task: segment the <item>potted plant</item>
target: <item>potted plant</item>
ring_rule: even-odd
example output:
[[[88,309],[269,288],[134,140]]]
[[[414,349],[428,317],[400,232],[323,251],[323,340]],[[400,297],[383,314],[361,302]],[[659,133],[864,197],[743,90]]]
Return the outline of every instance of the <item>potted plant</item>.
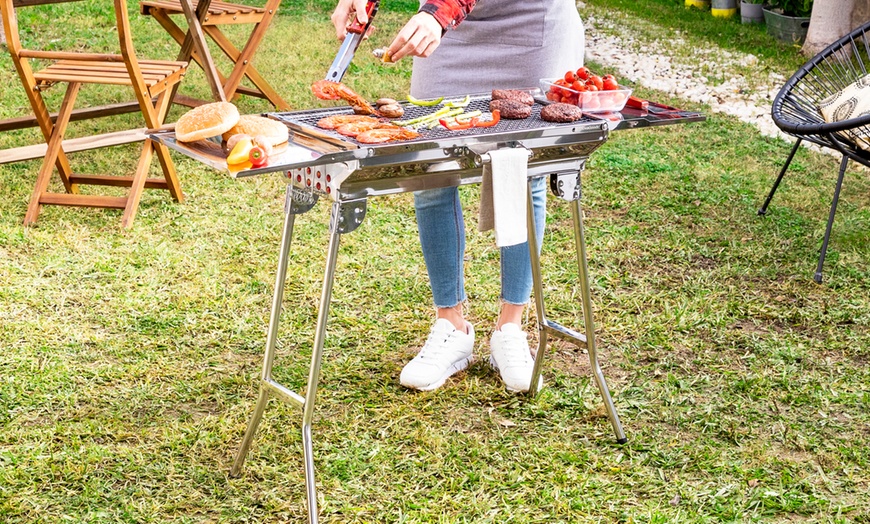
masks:
[[[806,37],[813,5],[813,0],[771,0],[770,4],[763,8],[765,22],[769,34],[782,41],[791,43],[802,44]]]
[[[704,10],[710,8],[710,0],[685,0],[685,6],[688,8],[692,7]]]
[[[741,0],[740,4],[741,22],[745,24],[763,23],[764,19],[763,10],[763,0]]]
[[[737,0],[712,0],[711,5],[711,14],[715,17],[727,18],[736,15],[737,11]]]

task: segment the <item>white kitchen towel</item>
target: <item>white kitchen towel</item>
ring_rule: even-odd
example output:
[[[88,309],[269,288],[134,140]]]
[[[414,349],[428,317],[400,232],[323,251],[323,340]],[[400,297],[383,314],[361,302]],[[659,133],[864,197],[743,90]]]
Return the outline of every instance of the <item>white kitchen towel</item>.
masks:
[[[503,148],[489,151],[490,159],[491,191],[493,215],[493,224],[495,232],[496,243],[499,248],[523,243],[528,240],[527,221],[527,193],[528,151],[523,148]]]

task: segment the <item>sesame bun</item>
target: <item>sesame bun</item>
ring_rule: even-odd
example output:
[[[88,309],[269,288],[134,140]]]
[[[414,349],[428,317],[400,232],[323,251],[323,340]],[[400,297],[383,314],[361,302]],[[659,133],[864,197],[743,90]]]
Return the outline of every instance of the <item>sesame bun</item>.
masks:
[[[232,136],[238,134],[245,134],[254,137],[263,137],[268,141],[269,145],[275,146],[287,142],[289,138],[289,131],[286,125],[276,120],[270,118],[254,115],[242,115],[237,124],[223,134],[222,139],[227,140]]]
[[[183,142],[191,142],[220,135],[230,129],[239,122],[240,115],[236,107],[228,102],[215,102],[196,107],[181,116],[175,125],[176,139]]]

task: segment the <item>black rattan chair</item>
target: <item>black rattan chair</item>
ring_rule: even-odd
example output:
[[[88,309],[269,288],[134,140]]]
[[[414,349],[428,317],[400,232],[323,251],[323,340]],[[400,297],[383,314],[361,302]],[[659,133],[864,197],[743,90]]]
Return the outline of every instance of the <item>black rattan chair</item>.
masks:
[[[814,280],[820,283],[822,279],[822,270],[846,168],[850,159],[870,168],[870,152],[859,147],[860,138],[870,136],[870,114],[826,124],[819,111],[819,102],[839,92],[870,72],[870,22],[867,22],[825,49],[802,66],[784,85],[773,102],[772,113],[773,120],[782,131],[798,138],[758,214],[764,215],[801,142],[805,140],[841,152],[842,158]]]

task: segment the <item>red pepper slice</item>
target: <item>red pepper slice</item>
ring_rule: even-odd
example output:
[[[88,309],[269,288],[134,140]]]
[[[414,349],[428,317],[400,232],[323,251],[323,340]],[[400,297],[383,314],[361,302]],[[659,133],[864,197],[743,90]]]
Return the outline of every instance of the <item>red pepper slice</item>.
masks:
[[[477,118],[473,119],[474,126],[483,128],[486,127],[491,127],[497,124],[500,120],[500,111],[495,109],[492,113],[492,118],[491,120],[480,122]]]
[[[439,123],[443,126],[449,130],[453,131],[464,130],[472,128],[475,122],[474,118],[470,121],[466,123],[461,123],[454,118],[451,123],[448,119],[439,119]]]
[[[253,146],[249,153],[249,159],[253,167],[261,167],[266,163],[267,159],[267,155],[265,149],[259,146]]]

